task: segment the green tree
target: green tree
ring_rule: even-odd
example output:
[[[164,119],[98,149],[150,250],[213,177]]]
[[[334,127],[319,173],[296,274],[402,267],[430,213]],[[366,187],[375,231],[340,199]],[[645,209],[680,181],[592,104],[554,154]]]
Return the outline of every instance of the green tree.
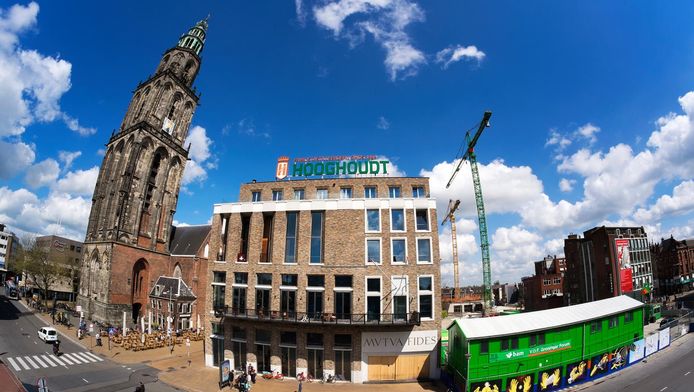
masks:
[[[22,253],[23,265],[23,270],[32,282],[43,294],[44,300],[48,300],[48,292],[57,284],[63,280],[72,277],[73,271],[76,267],[74,262],[67,255],[63,254],[50,253],[48,248],[43,247],[37,242],[35,237],[27,237],[23,239],[23,249]]]

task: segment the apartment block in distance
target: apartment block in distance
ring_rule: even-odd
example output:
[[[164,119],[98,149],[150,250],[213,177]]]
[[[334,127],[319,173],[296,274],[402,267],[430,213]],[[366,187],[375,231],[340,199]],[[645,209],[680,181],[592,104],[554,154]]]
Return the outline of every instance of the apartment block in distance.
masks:
[[[682,240],[678,240],[671,236],[669,239],[661,239],[661,243],[651,244],[651,254],[654,262],[656,283],[660,290],[658,294],[665,295],[670,295],[685,292],[692,289],[694,285],[694,238]]]
[[[239,202],[214,205],[210,249],[208,297],[205,326],[213,333],[206,341],[206,365],[215,366],[227,359],[235,369],[242,369],[251,363],[259,371],[277,371],[290,378],[302,373],[319,379],[333,374],[336,379],[358,383],[369,381],[392,381],[438,378],[437,347],[440,327],[439,256],[435,200],[429,197],[428,178],[361,177],[357,178],[309,179],[241,184]]]
[[[653,286],[653,272],[647,234],[642,227],[609,227],[601,226],[585,231],[583,238],[575,234],[571,234],[565,239],[564,248],[567,268],[564,281],[565,303],[569,305],[614,297],[624,294],[639,300],[647,299]]]
[[[560,307],[564,305],[563,292],[563,284],[564,274],[566,270],[566,259],[548,255],[542,260],[534,263],[535,269],[535,275],[531,277],[525,277],[522,279],[523,285],[524,303],[526,311],[533,311],[549,309]]]

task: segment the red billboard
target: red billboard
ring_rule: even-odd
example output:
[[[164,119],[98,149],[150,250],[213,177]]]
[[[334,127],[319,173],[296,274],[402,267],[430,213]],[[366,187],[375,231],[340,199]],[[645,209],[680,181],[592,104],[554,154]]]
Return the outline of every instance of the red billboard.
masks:
[[[632,276],[632,272],[631,268],[620,269],[620,284],[622,294],[633,291]]]

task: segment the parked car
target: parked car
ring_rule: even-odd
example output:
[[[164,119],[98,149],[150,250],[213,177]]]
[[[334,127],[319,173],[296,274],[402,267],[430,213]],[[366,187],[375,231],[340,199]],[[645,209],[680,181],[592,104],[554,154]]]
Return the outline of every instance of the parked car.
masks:
[[[52,327],[43,327],[38,330],[38,337],[45,342],[54,342],[58,340],[58,334],[56,329]]]
[[[661,320],[659,329],[664,329],[673,325],[676,323],[676,319],[672,317],[666,317]]]

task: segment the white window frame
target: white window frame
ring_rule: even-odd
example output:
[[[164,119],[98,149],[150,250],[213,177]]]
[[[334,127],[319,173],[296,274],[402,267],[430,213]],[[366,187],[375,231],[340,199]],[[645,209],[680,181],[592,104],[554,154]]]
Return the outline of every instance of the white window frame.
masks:
[[[365,276],[364,279],[365,286],[364,287],[364,296],[366,299],[364,302],[364,314],[366,315],[368,312],[368,297],[377,297],[381,298],[383,290],[383,281],[382,276]],[[379,279],[379,292],[372,292],[368,291],[368,279]],[[383,311],[383,301],[379,301],[379,315],[382,315]]]
[[[303,188],[297,188],[293,189],[293,196],[294,200],[304,200],[305,198],[305,189]],[[297,198],[297,192],[301,192],[301,198]]]
[[[382,238],[378,237],[368,237],[366,238],[365,239],[365,265],[382,265],[383,263]],[[369,241],[378,241],[379,245],[379,260],[374,260],[374,262],[369,262],[368,245]]]
[[[413,208],[414,226],[416,232],[431,232],[431,216],[430,209],[428,208]],[[427,218],[427,222],[428,226],[426,230],[421,230],[417,228],[417,210],[426,210]]]
[[[316,195],[315,199],[318,200],[325,200],[329,199],[329,193],[327,188],[317,188],[316,191]],[[325,191],[325,197],[323,198],[318,196],[320,191]]]
[[[404,278],[405,282],[405,288],[404,286],[405,293],[400,295],[404,295],[406,299],[406,317],[409,317],[410,310],[409,307],[409,275],[392,275],[390,281],[391,279],[391,318],[394,313],[395,315],[394,307],[395,303],[394,302],[394,298],[399,292],[394,288],[395,284],[394,280],[397,279]]]
[[[390,256],[389,260],[391,265],[407,265],[408,263],[409,258],[408,251],[408,244],[407,237],[391,237],[390,242]],[[405,258],[404,262],[397,262],[393,261],[394,252],[394,248],[393,243],[394,240],[404,240],[405,242]]]
[[[412,188],[412,197],[415,198],[426,198],[426,188],[423,186],[413,185]],[[415,195],[414,190],[415,188],[422,189],[423,193],[421,196],[417,195]]]
[[[364,198],[367,199],[377,199],[378,197],[378,188],[377,186],[373,186],[367,185],[368,186],[364,186]],[[367,192],[366,194],[368,188],[376,190],[375,191],[375,197],[367,197]]]
[[[378,209],[374,208],[368,208],[364,210],[365,224],[365,232],[368,233],[381,233],[382,229],[381,209],[379,207]],[[368,223],[368,211],[370,210],[378,210],[378,230],[369,230]]]
[[[389,217],[390,231],[393,232],[400,233],[407,232],[407,222],[406,213],[407,209],[403,208],[390,208],[389,211]],[[392,211],[394,210],[402,210],[403,212],[403,226],[404,226],[403,230],[397,230],[393,229],[393,218]]]
[[[422,264],[427,265],[432,264],[434,263],[433,256],[433,243],[431,237],[417,237],[415,238],[416,244],[415,242],[416,248],[416,264]],[[429,255],[430,261],[421,261],[419,258],[419,240],[428,240],[429,242],[429,247],[430,253]]]
[[[262,192],[260,191],[252,191],[252,202],[261,202],[262,200]],[[258,200],[255,199],[255,195],[257,194],[258,196]]]
[[[340,187],[340,193],[339,198],[342,199],[352,199],[353,197],[353,188],[348,186],[343,186],[345,187]],[[346,197],[343,193],[343,191],[349,191],[349,197]]]
[[[390,199],[397,198],[402,198],[402,186],[396,185],[389,185],[388,188],[388,198],[392,198]],[[399,190],[399,196],[395,197],[394,198],[391,194],[391,188],[398,188]]]
[[[273,189],[272,192],[272,201],[280,201],[284,199],[284,197],[283,190],[279,189]]]
[[[434,275],[429,274],[425,275],[417,275],[417,310],[422,320],[433,320],[435,316],[436,307],[434,294],[435,290],[435,286]],[[421,317],[421,310],[420,295],[430,295],[432,299],[432,318],[426,317]],[[431,278],[431,290],[429,291],[425,290],[420,292],[420,278]]]

